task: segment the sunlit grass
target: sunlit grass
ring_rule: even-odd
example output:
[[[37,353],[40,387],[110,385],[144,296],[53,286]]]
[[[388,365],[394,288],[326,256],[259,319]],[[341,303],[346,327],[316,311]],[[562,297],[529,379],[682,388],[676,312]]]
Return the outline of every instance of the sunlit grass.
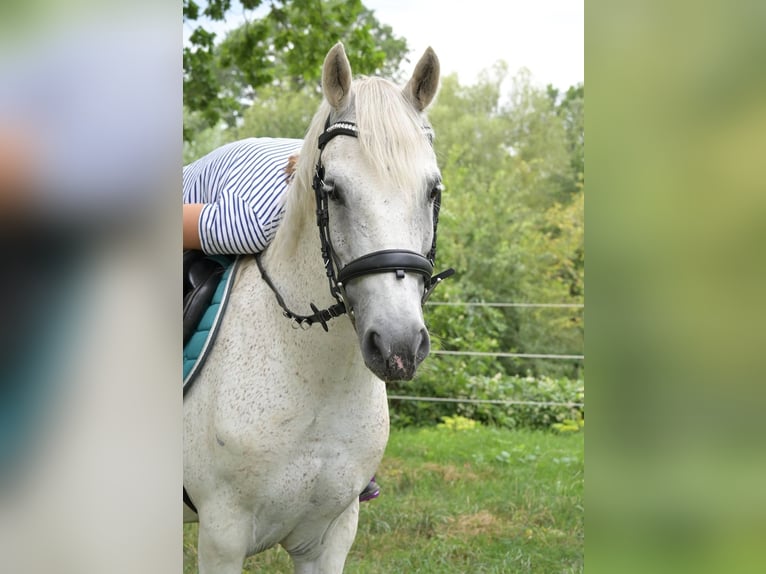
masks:
[[[346,563],[346,572],[365,574],[400,573],[505,573],[509,572],[572,573],[583,571],[584,519],[583,497],[584,433],[555,434],[537,431],[515,431],[482,428],[458,431],[445,428],[393,430],[377,479],[382,487],[382,497],[361,506],[358,535]],[[280,547],[246,560],[244,572],[275,573],[293,572],[289,556]],[[184,551],[186,572],[196,572],[196,524],[185,527]]]

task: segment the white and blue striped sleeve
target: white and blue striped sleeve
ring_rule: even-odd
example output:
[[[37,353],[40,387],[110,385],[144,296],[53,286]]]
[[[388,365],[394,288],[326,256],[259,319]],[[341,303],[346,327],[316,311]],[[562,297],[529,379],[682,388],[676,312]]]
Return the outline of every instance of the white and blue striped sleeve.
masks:
[[[205,253],[248,254],[263,251],[275,234],[284,212],[285,194],[288,184],[285,169],[290,156],[299,152],[301,140],[258,138],[233,143],[218,149],[185,170],[184,199],[186,203],[205,203],[200,215],[199,231],[202,248]]]

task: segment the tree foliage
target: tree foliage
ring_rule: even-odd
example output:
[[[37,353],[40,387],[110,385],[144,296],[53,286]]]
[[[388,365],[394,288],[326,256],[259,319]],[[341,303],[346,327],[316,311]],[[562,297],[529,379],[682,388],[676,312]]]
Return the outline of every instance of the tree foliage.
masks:
[[[328,49],[339,40],[343,42],[352,65],[357,73],[390,75],[399,65],[407,50],[406,41],[394,35],[390,27],[378,22],[372,11],[366,9],[360,0],[243,0],[235,3],[231,0],[183,0],[184,24],[193,28],[183,54],[184,78],[184,105],[192,117],[209,128],[223,119],[230,127],[236,125],[241,113],[257,96],[257,91],[264,86],[282,85],[291,89],[316,88],[320,77],[322,61]],[[223,21],[235,10],[234,4],[246,15],[246,22],[219,41],[212,24]],[[190,139],[192,128],[185,124],[184,139]]]
[[[530,74],[523,70],[513,77],[511,91],[504,97],[500,88],[508,78],[507,69],[500,65],[473,86],[461,87],[454,77],[445,78],[438,100],[430,114],[437,136],[436,145],[446,189],[440,226],[440,265],[454,266],[459,274],[443,295],[450,301],[580,304],[584,302],[584,208],[583,86],[572,88],[562,100],[550,97],[550,91],[533,87]],[[436,308],[428,311],[433,332],[443,333],[442,348],[453,350],[483,350],[546,354],[582,354],[583,346],[582,308],[465,308],[456,320],[453,308]],[[507,373],[580,376],[581,363],[510,359],[492,364]],[[455,369],[468,368],[473,374],[482,372],[476,361],[453,360]]]

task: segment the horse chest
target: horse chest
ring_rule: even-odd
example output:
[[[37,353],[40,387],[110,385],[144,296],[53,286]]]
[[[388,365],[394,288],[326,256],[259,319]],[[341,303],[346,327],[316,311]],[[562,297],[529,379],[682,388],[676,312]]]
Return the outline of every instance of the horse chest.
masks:
[[[259,545],[268,546],[315,523],[329,523],[353,502],[375,472],[382,457],[388,437],[388,411],[384,385],[381,381],[368,377],[356,386],[342,387],[341,395],[328,400],[309,388],[294,389],[288,385],[267,399],[261,395],[259,404],[235,425],[220,426],[213,446],[220,473],[215,484],[227,483],[241,497],[239,505],[251,509]]]
[[[365,460],[370,452],[374,457],[382,453],[388,434],[388,414],[385,393],[382,381],[371,384],[359,383],[359,388],[348,387],[332,393],[324,389],[285,386],[275,393],[256,393],[248,409],[234,412],[227,408],[218,419],[219,437],[232,448],[244,454],[249,453],[247,458],[254,461],[272,459],[275,452],[280,452],[293,459],[326,461],[327,464],[349,457]],[[338,395],[329,400],[327,394]]]
[[[252,384],[247,389],[232,387],[229,392],[238,396],[219,395],[219,406],[215,420],[215,442],[211,444],[213,455],[227,469],[241,475],[242,482],[261,481],[260,469],[279,467],[283,471],[267,475],[276,478],[273,484],[261,484],[262,488],[289,497],[295,495],[283,483],[300,484],[304,490],[325,485],[329,488],[332,476],[344,476],[354,469],[349,481],[357,482],[356,474],[364,475],[373,473],[382,456],[388,438],[388,411],[384,383],[368,374],[350,380],[306,380],[299,377],[269,385]]]

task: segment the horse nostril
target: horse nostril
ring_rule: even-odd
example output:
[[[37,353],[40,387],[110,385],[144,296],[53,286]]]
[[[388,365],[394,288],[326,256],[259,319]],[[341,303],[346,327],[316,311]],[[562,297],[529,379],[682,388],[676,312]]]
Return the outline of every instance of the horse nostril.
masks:
[[[427,329],[423,328],[419,331],[420,338],[419,343],[416,348],[415,357],[417,364],[423,360],[427,357],[430,352],[430,338]]]
[[[363,352],[367,355],[376,357],[385,361],[391,356],[391,349],[385,343],[379,334],[373,330],[369,330],[365,335],[363,343]]]
[[[427,329],[421,327],[409,336],[402,336],[392,339],[372,329],[367,330],[362,339],[362,350],[367,366],[379,376],[385,380],[408,380],[412,378],[418,365],[426,358],[430,351],[430,339]]]

